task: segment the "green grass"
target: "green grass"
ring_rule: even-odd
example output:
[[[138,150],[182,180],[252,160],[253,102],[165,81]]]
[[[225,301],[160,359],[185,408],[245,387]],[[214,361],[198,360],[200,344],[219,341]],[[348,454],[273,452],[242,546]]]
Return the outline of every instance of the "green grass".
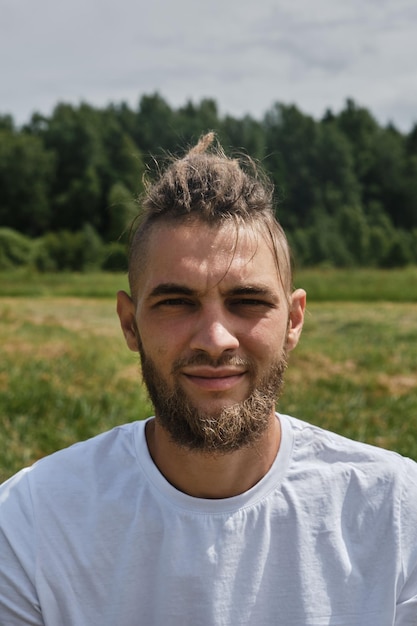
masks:
[[[310,301],[319,302],[333,301],[348,302],[417,302],[417,267],[412,266],[405,269],[383,270],[365,268],[357,269],[306,269],[295,273],[295,283],[297,287],[303,287],[307,292]]]
[[[0,481],[20,467],[77,440],[88,438],[115,425],[142,418],[152,412],[140,385],[138,356],[127,350],[117,321],[114,301],[101,299],[43,298],[1,298],[0,303],[0,343],[3,347],[0,368]]]
[[[114,296],[119,289],[128,290],[127,275],[122,273],[100,272],[78,273],[65,272],[49,273],[41,273],[25,268],[0,272],[0,297],[53,297],[110,298]]]
[[[313,303],[309,308],[302,340],[291,358],[287,376],[287,385],[281,404],[281,409],[301,418],[352,438],[395,450],[417,460],[417,305],[412,303],[380,303],[370,305],[366,303]]]
[[[53,451],[122,423],[150,415],[152,409],[140,384],[138,357],[126,348],[116,315],[114,293],[121,287],[125,287],[125,276],[103,275],[58,276],[41,277],[41,284],[16,279],[14,297],[0,297],[0,480],[5,479],[20,468]],[[357,439],[396,450],[417,460],[417,305],[407,290],[409,301],[402,301],[397,297],[388,302],[374,294],[374,299],[362,302],[329,302],[310,299],[304,333],[300,344],[291,356],[284,395],[280,402],[280,410]],[[406,272],[403,277],[391,275],[380,282],[382,288],[396,283],[401,294],[413,275]],[[0,281],[2,293],[13,290],[13,280],[7,285]],[[322,280],[312,273],[309,278],[311,283]],[[104,298],[107,289],[113,295]],[[322,290],[332,292],[330,286]]]

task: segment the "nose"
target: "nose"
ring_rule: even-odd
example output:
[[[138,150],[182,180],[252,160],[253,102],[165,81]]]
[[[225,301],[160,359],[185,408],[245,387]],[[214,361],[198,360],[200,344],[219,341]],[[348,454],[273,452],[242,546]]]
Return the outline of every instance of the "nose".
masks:
[[[196,324],[190,343],[190,349],[197,351],[202,351],[210,355],[213,359],[219,357],[226,351],[235,351],[239,346],[239,342],[231,320],[228,320],[226,315],[213,311],[211,312],[202,312]]]

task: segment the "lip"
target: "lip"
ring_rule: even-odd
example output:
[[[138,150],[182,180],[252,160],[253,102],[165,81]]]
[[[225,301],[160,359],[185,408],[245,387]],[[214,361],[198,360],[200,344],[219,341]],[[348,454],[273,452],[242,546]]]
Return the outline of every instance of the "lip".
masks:
[[[210,391],[222,391],[230,389],[240,382],[245,375],[246,371],[235,370],[223,368],[199,368],[197,369],[183,372],[184,377],[193,384],[202,389]]]

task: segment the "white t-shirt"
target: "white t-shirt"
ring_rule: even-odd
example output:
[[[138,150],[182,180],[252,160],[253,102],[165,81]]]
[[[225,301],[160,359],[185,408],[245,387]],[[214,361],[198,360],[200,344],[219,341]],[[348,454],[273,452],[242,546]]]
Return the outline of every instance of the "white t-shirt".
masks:
[[[159,472],[148,453],[143,422],[125,425],[50,456],[5,482],[0,491],[0,626],[44,625],[49,626],[389,626],[417,626],[417,464],[398,455],[352,441],[281,414],[282,446],[270,471],[257,485],[242,495],[217,501],[193,498],[172,487]]]

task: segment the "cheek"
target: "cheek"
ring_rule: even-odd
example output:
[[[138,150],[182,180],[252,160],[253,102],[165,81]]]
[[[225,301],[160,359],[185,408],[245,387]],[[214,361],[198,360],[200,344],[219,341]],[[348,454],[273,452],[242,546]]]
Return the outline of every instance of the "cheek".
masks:
[[[142,345],[145,355],[151,359],[160,366],[165,362],[169,360],[169,351],[166,345],[162,342],[156,341],[148,338],[143,341]]]
[[[280,321],[276,323],[269,323],[267,322],[260,324],[253,328],[246,338],[246,346],[262,360],[269,360],[281,353],[286,343],[287,331],[287,326]]]
[[[178,340],[178,338],[175,333],[169,333],[161,332],[161,328],[156,328],[151,331],[148,328],[145,334],[141,334],[142,340],[142,346],[144,354],[153,361],[160,371],[170,371],[174,360],[178,358],[178,355],[181,349]]]

